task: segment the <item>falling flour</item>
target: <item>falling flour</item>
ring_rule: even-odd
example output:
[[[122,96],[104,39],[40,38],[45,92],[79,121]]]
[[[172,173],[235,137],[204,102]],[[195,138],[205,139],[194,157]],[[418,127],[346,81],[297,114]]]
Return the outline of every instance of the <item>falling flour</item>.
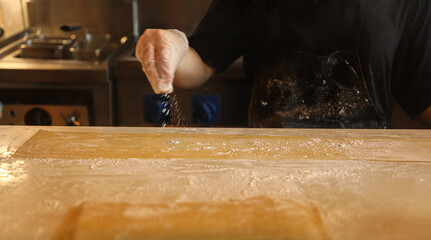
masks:
[[[180,127],[184,127],[186,126],[185,122],[185,118],[179,104],[177,95],[175,93],[169,94],[170,93],[165,93],[160,96],[162,101],[162,108],[163,106],[162,112],[163,116],[162,127],[165,127],[169,125],[172,126]]]

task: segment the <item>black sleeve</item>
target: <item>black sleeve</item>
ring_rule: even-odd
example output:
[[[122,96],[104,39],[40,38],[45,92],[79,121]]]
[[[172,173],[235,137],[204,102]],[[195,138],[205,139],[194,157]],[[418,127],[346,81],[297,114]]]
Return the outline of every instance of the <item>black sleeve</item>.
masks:
[[[223,71],[237,59],[245,53],[250,44],[251,34],[251,0],[214,0],[211,5],[207,13],[194,32],[189,38],[190,46],[197,51],[205,63],[215,68],[218,73]]]
[[[427,0],[413,1],[408,0],[410,5],[405,16],[399,46],[395,56],[392,87],[393,97],[411,117],[424,112],[431,104],[431,10],[430,1]]]

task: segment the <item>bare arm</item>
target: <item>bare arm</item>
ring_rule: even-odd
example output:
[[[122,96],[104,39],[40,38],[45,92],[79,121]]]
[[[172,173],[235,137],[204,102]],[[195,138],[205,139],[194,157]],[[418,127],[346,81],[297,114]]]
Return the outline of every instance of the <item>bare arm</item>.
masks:
[[[426,127],[431,128],[431,105],[430,107],[429,107],[422,113],[416,116],[416,119],[421,123],[426,126]]]
[[[189,90],[197,88],[201,86],[212,77],[215,72],[214,68],[204,63],[199,55],[193,48],[189,48],[187,53],[183,64],[179,67],[175,73],[174,83],[175,87],[182,89]]]

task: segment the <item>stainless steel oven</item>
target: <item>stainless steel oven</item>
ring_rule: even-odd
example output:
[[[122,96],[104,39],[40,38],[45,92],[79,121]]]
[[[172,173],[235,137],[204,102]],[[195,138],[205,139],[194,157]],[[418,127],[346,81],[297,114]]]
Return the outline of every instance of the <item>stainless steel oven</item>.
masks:
[[[7,0],[0,0],[0,27],[4,25],[4,33],[0,41],[0,99],[3,103],[3,115],[0,124],[73,125],[113,125],[114,110],[113,105],[113,82],[111,76],[111,67],[116,57],[128,42],[128,38],[124,37],[132,32],[131,1],[101,0],[84,1],[46,0],[22,0],[14,1],[20,9],[1,8]],[[6,23],[10,20],[20,21],[19,31],[12,31]],[[6,15],[14,16],[14,18],[1,18]],[[63,24],[74,23],[67,28]],[[17,11],[26,12],[23,15]]]

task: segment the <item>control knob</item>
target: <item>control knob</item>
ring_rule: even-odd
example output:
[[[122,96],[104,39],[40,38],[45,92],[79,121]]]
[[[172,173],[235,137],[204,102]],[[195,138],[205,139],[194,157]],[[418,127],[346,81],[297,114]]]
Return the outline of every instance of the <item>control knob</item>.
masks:
[[[62,114],[62,116],[65,121],[68,127],[69,126],[81,126],[81,124],[78,120],[79,115],[77,111],[75,110],[72,114],[68,116],[63,116]]]

